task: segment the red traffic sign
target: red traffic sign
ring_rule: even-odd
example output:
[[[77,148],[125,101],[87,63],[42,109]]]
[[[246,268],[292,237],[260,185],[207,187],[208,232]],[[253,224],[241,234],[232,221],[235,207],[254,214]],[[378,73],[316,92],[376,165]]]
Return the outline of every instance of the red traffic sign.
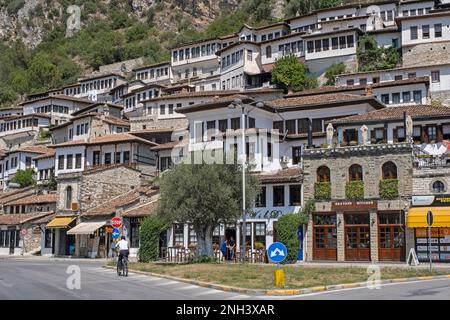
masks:
[[[120,228],[122,225],[122,219],[119,217],[114,217],[113,219],[112,217],[111,224],[113,228]]]

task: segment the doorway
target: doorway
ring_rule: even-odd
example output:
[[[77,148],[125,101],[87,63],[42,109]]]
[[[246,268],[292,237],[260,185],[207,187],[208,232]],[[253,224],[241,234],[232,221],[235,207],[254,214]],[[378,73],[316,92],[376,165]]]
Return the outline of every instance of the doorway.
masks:
[[[369,213],[362,213],[360,214],[345,214],[345,261],[370,261],[370,238]]]
[[[14,228],[15,229],[9,228],[8,232],[9,234],[9,254],[12,255],[15,253],[15,247],[18,246],[19,238],[19,231]]]
[[[405,261],[406,256],[405,247],[405,237],[404,214],[401,212],[396,212],[392,213],[378,213],[378,228],[379,250],[379,261]]]
[[[328,260],[337,261],[337,241],[336,218],[336,214],[322,214],[318,215],[313,215],[313,260]]]

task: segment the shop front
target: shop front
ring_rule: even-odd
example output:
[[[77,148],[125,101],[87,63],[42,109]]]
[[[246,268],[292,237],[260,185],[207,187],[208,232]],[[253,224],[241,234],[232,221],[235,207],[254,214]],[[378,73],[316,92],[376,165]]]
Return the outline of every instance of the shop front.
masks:
[[[47,229],[52,230],[52,243],[54,247],[53,253],[58,256],[71,256],[75,254],[75,236],[68,234],[68,230],[74,226],[76,221],[77,217],[73,216],[56,216],[44,227]]]
[[[429,259],[428,251],[429,253],[428,229],[427,214],[430,210],[434,218],[430,229],[431,247],[431,257],[434,262],[450,262],[450,195],[436,195],[434,196],[414,196],[412,200],[412,207],[409,209],[407,219],[407,226],[414,229],[414,238],[415,248],[419,261],[428,263]]]
[[[67,234],[75,237],[76,241],[75,256],[79,257],[94,258],[104,258],[112,256],[111,236],[107,231],[106,221],[99,221],[97,222],[82,222],[67,232]]]
[[[404,212],[400,210],[385,210],[386,204],[380,204],[375,200],[356,200],[354,201],[333,201],[327,205],[319,204],[316,208],[323,207],[324,211],[317,210],[312,214],[309,232],[312,242],[310,249],[312,253],[312,260],[323,261],[405,261],[405,235]]]

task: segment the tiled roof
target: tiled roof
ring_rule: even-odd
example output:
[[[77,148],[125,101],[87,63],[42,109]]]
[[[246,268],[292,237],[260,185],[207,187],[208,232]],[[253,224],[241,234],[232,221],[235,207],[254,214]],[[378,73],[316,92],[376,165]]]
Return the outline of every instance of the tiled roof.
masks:
[[[49,158],[51,158],[55,156],[56,150],[54,149],[49,148],[49,151],[47,153],[34,157],[33,160],[39,160]]]
[[[292,182],[303,182],[303,174],[302,170],[298,167],[293,167],[276,171],[268,172],[264,172],[257,174],[257,175],[260,180],[262,184]]]
[[[122,110],[124,106],[111,103],[93,103],[76,111],[72,113],[72,116],[76,116],[88,110],[96,107],[100,105],[106,105],[109,107],[117,108]]]
[[[122,213],[122,217],[129,217],[127,218],[136,217],[142,217],[149,216],[156,213],[157,204],[157,200],[153,200],[142,205],[127,210]]]
[[[21,147],[18,149],[14,151],[10,151],[7,153],[25,152],[41,154],[45,154],[50,152],[53,150],[45,146],[24,146],[26,147]]]
[[[22,224],[24,223],[33,221],[35,219],[39,219],[48,216],[52,214],[52,212],[45,212],[43,213],[42,212],[38,213],[16,214],[4,214],[0,215],[0,225],[15,225]]]
[[[105,116],[103,120],[104,122],[115,125],[124,126],[130,126],[130,121],[128,120],[120,119],[115,117],[109,116]]]
[[[33,204],[52,203],[56,203],[57,199],[57,194],[55,193],[48,193],[50,194],[33,195],[29,196],[16,200],[14,200],[10,202],[4,203],[4,205],[28,205]]]
[[[109,200],[102,204],[89,210],[82,214],[82,216],[100,216],[109,215],[114,213],[121,207],[139,200],[139,193],[135,190],[131,190],[131,191]]]
[[[424,83],[429,83],[429,77],[417,77],[415,78],[410,78],[401,80],[389,81],[382,82],[368,85],[357,85],[335,86],[323,86],[318,88],[305,90],[300,92],[291,94],[285,95],[285,98],[290,98],[295,97],[317,95],[321,95],[331,93],[335,93],[348,91],[352,91],[365,90],[369,88],[376,88],[398,86],[411,84]]]
[[[331,122],[335,124],[360,123],[365,122],[390,121],[402,120],[405,112],[414,120],[422,119],[425,120],[432,118],[450,118],[450,107],[423,105],[415,105],[411,106],[407,106],[391,107],[374,111],[364,114],[345,117]]]
[[[156,151],[167,150],[175,148],[173,147],[177,147],[181,148],[186,146],[188,144],[183,140],[181,141],[173,141],[162,144],[159,145],[151,148],[151,150]]]
[[[136,142],[140,142],[154,146],[158,145],[157,143],[138,137],[130,133],[116,133],[118,134],[106,135],[102,136],[93,138],[88,141],[80,140],[70,141],[50,146],[53,148],[57,147],[61,147],[81,145],[93,145],[100,144],[117,143]]]
[[[86,103],[87,104],[92,104],[92,101],[89,100],[85,98],[78,98],[70,96],[62,95],[55,95],[53,96],[47,96],[33,100],[20,103],[19,106],[23,106],[24,105],[33,103],[39,101],[49,99],[58,99],[70,101]]]
[[[133,68],[132,72],[133,71],[137,71],[140,70],[154,67],[163,65],[168,64],[170,64],[170,61],[167,61],[163,62],[157,63],[141,66],[142,67]]]
[[[5,192],[0,193],[0,205],[2,205],[5,203],[15,200],[32,195],[36,192],[35,191],[33,187],[25,187],[27,188],[22,188],[17,190]]]
[[[333,93],[331,94],[327,94],[307,96],[299,96],[287,98],[278,99],[265,103],[268,105],[276,109],[297,106],[304,106],[324,104],[344,103],[349,102],[359,101],[363,101],[376,100],[372,97],[365,97],[360,95],[341,93]]]

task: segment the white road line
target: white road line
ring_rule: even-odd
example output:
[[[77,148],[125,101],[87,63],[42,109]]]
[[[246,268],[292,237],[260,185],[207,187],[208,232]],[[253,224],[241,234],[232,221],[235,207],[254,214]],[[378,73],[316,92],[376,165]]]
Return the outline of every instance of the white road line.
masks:
[[[177,290],[182,290],[197,289],[201,287],[194,285],[187,285],[189,286],[180,287],[182,288],[177,288]]]
[[[154,285],[156,286],[163,286],[175,284],[179,284],[179,282],[175,281],[169,281],[159,284]]]

